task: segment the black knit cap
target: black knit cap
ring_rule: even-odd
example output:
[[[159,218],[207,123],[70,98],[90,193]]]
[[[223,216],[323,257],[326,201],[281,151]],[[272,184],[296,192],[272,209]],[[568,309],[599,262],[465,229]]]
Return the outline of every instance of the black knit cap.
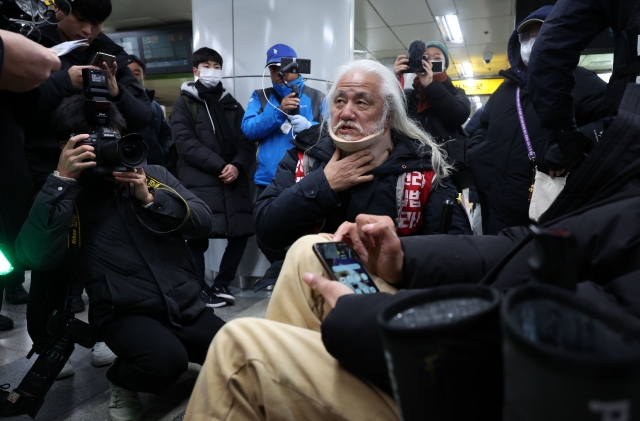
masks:
[[[147,74],[146,73],[146,65],[144,61],[135,55],[129,55],[128,57],[127,64],[136,63],[143,69],[143,73]]]

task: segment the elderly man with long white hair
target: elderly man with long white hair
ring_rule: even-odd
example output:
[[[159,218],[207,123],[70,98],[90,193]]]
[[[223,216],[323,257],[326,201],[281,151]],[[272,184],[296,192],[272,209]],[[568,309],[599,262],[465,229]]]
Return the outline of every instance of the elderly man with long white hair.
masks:
[[[378,62],[361,59],[338,68],[327,98],[327,112],[323,124],[298,134],[293,147],[280,163],[275,179],[258,200],[255,215],[259,239],[273,248],[285,249],[295,242],[288,251],[267,311],[267,320],[243,319],[231,322],[213,342],[197,383],[186,415],[187,419],[289,420],[314,419],[385,420],[397,418],[397,410],[389,394],[346,371],[325,349],[320,332],[323,318],[332,305],[303,280],[303,273],[309,272],[329,278],[328,274],[312,249],[313,244],[329,242],[332,234],[304,236],[310,232],[334,233],[343,222],[354,222],[359,214],[374,214],[394,221],[394,232],[400,236],[438,234],[444,200],[456,201],[457,191],[448,178],[450,169],[442,152],[429,135],[407,116],[402,91],[393,73]],[[471,233],[469,223],[463,210],[456,205],[450,232]],[[371,276],[379,290],[394,293],[397,287],[376,276]],[[334,281],[337,287],[348,287]]]
[[[287,249],[300,237],[316,232],[332,233],[345,221],[354,221],[358,214],[386,215],[396,221],[397,232],[400,236],[435,234],[439,232],[444,200],[456,201],[457,191],[448,178],[450,168],[441,150],[427,133],[407,115],[403,92],[392,72],[379,63],[371,60],[358,60],[338,68],[326,100],[324,122],[300,133],[292,142],[294,147],[289,150],[279,164],[275,178],[257,200],[254,212],[257,239],[261,248],[280,255],[283,260]],[[463,207],[455,205],[450,230],[451,234],[471,233]]]

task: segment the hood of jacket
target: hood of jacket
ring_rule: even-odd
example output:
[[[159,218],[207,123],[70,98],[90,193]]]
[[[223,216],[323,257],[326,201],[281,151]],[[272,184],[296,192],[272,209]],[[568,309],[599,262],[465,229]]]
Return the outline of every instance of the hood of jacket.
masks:
[[[206,101],[200,97],[196,87],[195,86],[195,82],[184,82],[181,87],[181,95],[184,94],[189,96],[195,100],[203,103]],[[219,101],[221,102],[228,97],[228,92],[224,89]]]
[[[545,6],[533,12],[528,16],[516,25],[509,40],[507,52],[508,54],[508,59],[511,66],[510,71],[518,76],[525,84],[527,80],[527,68],[522,61],[520,54],[520,44],[517,29],[523,22],[532,19],[539,19],[544,21],[553,8],[553,6]]]

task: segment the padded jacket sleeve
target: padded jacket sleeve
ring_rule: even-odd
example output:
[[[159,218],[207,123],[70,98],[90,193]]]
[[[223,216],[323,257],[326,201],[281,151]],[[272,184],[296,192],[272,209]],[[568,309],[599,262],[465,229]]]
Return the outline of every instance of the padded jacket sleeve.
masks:
[[[609,9],[603,6],[604,0],[559,0],[547,18],[538,35],[531,54],[527,90],[540,119],[542,127],[555,130],[568,129],[576,126],[574,114],[572,91],[575,83],[574,70],[579,62],[580,54],[593,38],[605,29],[610,23]]]
[[[325,165],[318,162],[313,170],[297,183],[295,179],[295,172],[298,159],[296,147],[288,150],[284,158],[280,162],[274,179],[257,200],[254,215],[256,226],[256,234],[261,242],[268,247],[274,249],[280,249],[289,246],[296,240],[307,233],[308,229],[322,219],[327,214],[339,206],[338,198],[331,189],[323,171]]]
[[[424,93],[432,104],[431,108],[440,120],[444,126],[452,127],[455,126],[460,126],[466,122],[470,114],[470,102],[464,91],[458,88],[455,89],[455,94],[452,94],[442,82],[434,81],[424,89]]]
[[[489,123],[491,116],[492,103],[492,99],[495,95],[495,92],[489,99],[485,105],[482,110],[482,114],[480,118],[479,126],[478,126],[470,140],[468,145],[468,149],[470,150],[479,145],[485,140],[489,127]]]
[[[37,270],[50,270],[62,264],[65,258],[68,247],[68,236],[74,212],[74,203],[78,194],[82,188],[76,181],[60,179],[50,174],[42,189],[37,195],[26,220],[16,239],[16,257],[29,268]]]
[[[286,115],[270,104],[267,103],[262,113],[259,113],[261,107],[261,103],[257,93],[254,91],[250,99],[245,113],[242,122],[241,128],[245,135],[251,140],[259,140],[267,137],[281,126],[286,121]],[[272,99],[269,100],[273,103]],[[276,102],[274,105],[278,105]]]
[[[236,116],[236,120],[234,123],[237,136],[236,143],[237,141],[237,148],[236,153],[230,163],[237,167],[240,173],[247,171],[255,160],[255,155],[256,151],[255,142],[249,140],[243,132],[241,127],[244,116],[244,110],[239,103],[238,105],[239,111]]]
[[[173,139],[179,156],[183,159],[191,166],[214,175],[220,175],[226,163],[220,156],[198,139],[194,128],[195,124],[192,113],[184,98],[180,97],[175,101],[171,119],[171,130]]]

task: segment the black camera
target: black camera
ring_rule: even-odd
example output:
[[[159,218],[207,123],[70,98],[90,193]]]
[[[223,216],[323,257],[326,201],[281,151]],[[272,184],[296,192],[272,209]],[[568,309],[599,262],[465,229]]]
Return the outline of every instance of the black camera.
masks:
[[[108,176],[114,171],[126,171],[146,165],[146,160],[149,149],[139,134],[131,134],[123,136],[111,130],[109,126],[110,120],[110,102],[107,98],[109,90],[107,71],[96,69],[86,68],[82,70],[84,94],[86,98],[85,105],[86,118],[95,128],[88,139],[78,142],[78,145],[89,145],[93,147],[96,158],[97,166],[92,169],[95,176]]]
[[[76,343],[86,348],[92,348],[96,341],[96,329],[88,324],[75,318],[72,312],[65,310],[61,311],[57,310],[52,313],[47,326],[49,334],[53,339],[44,349],[18,387],[10,393],[3,391],[0,395],[0,417],[4,417],[22,414],[28,414],[34,419],[44,403],[44,398],[72,353]],[[34,354],[33,349],[26,358],[30,358]]]

